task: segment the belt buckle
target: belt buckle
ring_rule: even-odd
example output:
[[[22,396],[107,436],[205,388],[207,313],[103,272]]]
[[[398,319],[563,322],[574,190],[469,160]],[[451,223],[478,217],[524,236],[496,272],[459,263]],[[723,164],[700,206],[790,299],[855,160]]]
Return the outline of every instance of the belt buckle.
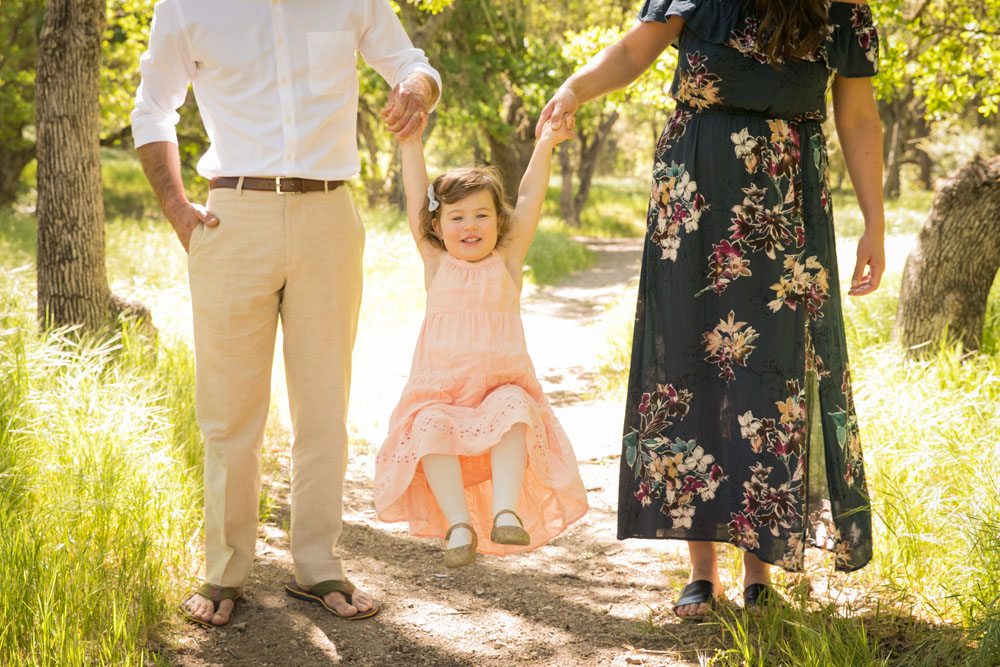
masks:
[[[283,177],[275,177],[275,193],[279,195],[295,194],[299,194],[301,191],[291,190],[286,191],[282,190],[282,180],[290,180]]]

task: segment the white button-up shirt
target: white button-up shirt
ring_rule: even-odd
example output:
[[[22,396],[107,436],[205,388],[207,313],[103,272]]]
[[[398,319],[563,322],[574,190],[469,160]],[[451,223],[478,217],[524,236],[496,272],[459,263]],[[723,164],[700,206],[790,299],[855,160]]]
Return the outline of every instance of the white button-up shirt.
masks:
[[[414,48],[387,0],[163,0],[155,5],[148,47],[140,62],[142,77],[131,118],[135,146],[158,141],[177,142],[175,126],[188,88],[191,83],[211,146],[198,163],[198,172],[206,177],[227,176],[301,177],[328,180],[348,179],[360,170],[356,136],[358,96],[357,51],[392,87],[417,70],[428,74],[440,84],[440,77],[419,48]]]

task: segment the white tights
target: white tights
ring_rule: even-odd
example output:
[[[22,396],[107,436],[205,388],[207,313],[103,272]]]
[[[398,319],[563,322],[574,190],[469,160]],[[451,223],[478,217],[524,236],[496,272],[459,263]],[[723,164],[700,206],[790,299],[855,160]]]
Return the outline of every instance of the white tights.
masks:
[[[524,424],[517,424],[504,434],[499,443],[490,450],[493,491],[493,516],[505,509],[516,512],[525,473],[527,455],[525,443],[526,428]],[[424,472],[429,485],[449,525],[470,521],[459,460],[457,455],[427,454],[421,460]],[[453,532],[447,547],[452,548],[471,543],[471,534],[464,528]],[[497,520],[497,525],[519,525],[512,515],[505,514]]]

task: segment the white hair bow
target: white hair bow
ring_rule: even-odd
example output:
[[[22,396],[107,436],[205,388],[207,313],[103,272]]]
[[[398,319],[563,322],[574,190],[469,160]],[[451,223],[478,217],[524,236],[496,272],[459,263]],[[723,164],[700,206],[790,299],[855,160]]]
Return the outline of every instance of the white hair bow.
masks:
[[[436,199],[433,184],[430,184],[427,189],[427,196],[429,200],[428,209],[429,212],[433,212],[439,208],[440,202]]]

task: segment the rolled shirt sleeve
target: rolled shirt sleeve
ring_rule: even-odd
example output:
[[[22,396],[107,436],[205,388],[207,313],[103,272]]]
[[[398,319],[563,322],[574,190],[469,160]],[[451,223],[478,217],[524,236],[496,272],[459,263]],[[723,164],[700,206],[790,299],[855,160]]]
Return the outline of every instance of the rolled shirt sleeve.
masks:
[[[442,89],[442,82],[439,74],[430,64],[423,51],[413,46],[401,23],[387,0],[370,0],[369,20],[359,42],[359,49],[365,61],[383,77],[390,86],[394,87],[412,73],[421,71],[435,80],[439,92],[438,99],[433,102],[431,111],[437,106]]]
[[[134,109],[130,116],[135,147],[158,141],[177,143],[176,128],[179,118],[177,110],[184,102],[188,87],[194,78],[196,66],[190,48],[178,4],[172,0],[163,0],[155,5],[148,46],[140,60],[141,82],[137,90]]]

